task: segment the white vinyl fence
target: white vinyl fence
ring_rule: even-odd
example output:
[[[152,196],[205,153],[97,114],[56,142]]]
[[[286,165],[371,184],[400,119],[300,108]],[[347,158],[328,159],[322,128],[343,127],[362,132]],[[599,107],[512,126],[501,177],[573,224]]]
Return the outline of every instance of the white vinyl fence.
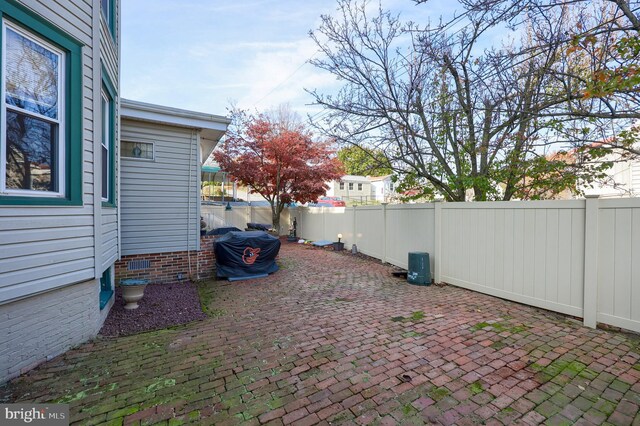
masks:
[[[247,223],[256,223],[271,224],[272,222],[270,207],[258,207],[246,206],[234,207],[230,210],[226,210],[225,206],[221,206],[201,205],[201,209],[200,213],[207,225],[208,230],[221,227],[233,226],[243,230],[247,227]],[[289,212],[286,208],[281,215],[281,234],[287,234],[290,221]]]
[[[291,218],[297,217],[298,235],[307,239],[337,241],[337,234],[341,233],[347,250],[355,243],[359,251],[392,264],[406,268],[409,251],[425,251],[429,253],[435,282],[444,282],[526,304],[584,318],[585,325],[593,327],[600,322],[640,332],[640,199],[607,199],[589,198],[585,200],[555,201],[446,203],[371,206],[350,208],[297,208],[290,211]]]

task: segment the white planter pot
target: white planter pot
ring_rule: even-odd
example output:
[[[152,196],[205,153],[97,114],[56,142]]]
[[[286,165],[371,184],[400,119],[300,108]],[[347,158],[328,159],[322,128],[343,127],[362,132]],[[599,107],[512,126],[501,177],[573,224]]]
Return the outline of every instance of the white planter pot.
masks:
[[[125,304],[124,308],[128,310],[137,309],[139,305],[137,302],[143,298],[144,292],[146,285],[147,287],[148,281],[146,280],[122,280],[120,284],[121,286],[123,298],[126,304]]]

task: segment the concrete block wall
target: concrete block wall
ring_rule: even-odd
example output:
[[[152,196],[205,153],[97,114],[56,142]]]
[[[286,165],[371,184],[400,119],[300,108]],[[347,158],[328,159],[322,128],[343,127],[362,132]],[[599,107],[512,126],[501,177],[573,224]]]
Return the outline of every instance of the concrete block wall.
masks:
[[[100,285],[98,280],[88,281],[54,290],[9,303],[0,305],[0,384],[28,371],[40,364],[94,337],[100,329],[113,301],[103,309],[99,309],[99,297]]]
[[[202,248],[198,251],[186,251],[162,253],[139,254],[123,256],[115,265],[116,284],[122,279],[136,278],[149,279],[151,283],[171,283],[179,281],[178,275],[182,274],[183,279],[201,280],[212,277],[214,272],[215,260],[213,249],[214,236],[202,236],[200,242]],[[136,260],[150,260],[150,268],[136,270],[128,270],[128,262]],[[191,264],[191,271],[188,265]]]

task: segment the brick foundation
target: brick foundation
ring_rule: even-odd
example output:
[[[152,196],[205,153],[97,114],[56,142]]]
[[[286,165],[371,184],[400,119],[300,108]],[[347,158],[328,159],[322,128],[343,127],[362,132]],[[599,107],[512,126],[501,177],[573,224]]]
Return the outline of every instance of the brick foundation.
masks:
[[[199,280],[213,277],[214,273],[215,259],[213,249],[213,244],[214,236],[202,236],[200,243],[201,251],[187,251],[163,253],[140,254],[123,256],[121,260],[117,261],[115,265],[116,284],[122,279],[135,278],[140,278],[149,279],[151,283],[167,283],[179,281],[178,274],[182,274],[184,279]],[[150,267],[146,269],[136,270],[128,270],[128,262],[134,260],[150,260]],[[189,273],[189,255],[191,263],[191,276]]]

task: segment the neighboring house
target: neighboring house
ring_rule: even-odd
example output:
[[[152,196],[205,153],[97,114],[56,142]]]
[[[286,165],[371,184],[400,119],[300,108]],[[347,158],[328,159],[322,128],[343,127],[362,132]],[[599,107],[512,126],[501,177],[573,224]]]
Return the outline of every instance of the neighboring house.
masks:
[[[371,184],[371,193],[372,199],[378,202],[383,203],[388,203],[395,199],[396,195],[393,181],[391,180],[392,175],[388,175],[384,176],[373,177],[369,176],[367,177]]]
[[[200,250],[200,232],[201,166],[211,153],[226,130],[230,120],[225,117],[122,99],[121,106],[121,241],[121,258],[116,267],[116,278],[148,278],[153,282],[172,282],[191,277],[200,278],[201,274],[195,252]]]
[[[371,183],[367,177],[363,176],[346,175],[337,180],[326,182],[329,187],[326,194],[328,196],[337,196],[348,202],[365,203],[372,201],[372,194]]]
[[[1,38],[0,191],[0,370],[0,382],[16,376],[96,335],[113,303],[114,264],[120,255],[118,238],[120,197],[116,177],[118,173],[118,125],[120,26],[118,0],[69,0],[53,2],[48,0],[0,0],[3,25]]]
[[[636,156],[623,159],[620,152],[615,151],[600,159],[603,161],[612,161],[613,165],[610,169],[606,171],[607,177],[589,185],[582,185],[580,188],[586,196],[594,195],[598,195],[603,198],[640,197],[640,159]]]

